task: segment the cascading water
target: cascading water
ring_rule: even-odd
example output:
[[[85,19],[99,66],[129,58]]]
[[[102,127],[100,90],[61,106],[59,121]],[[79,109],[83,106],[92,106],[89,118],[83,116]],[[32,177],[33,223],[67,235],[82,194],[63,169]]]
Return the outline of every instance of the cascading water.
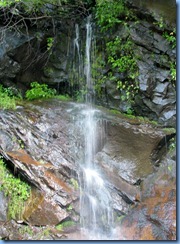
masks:
[[[86,97],[86,103],[81,112],[81,127],[83,128],[84,144],[85,142],[83,157],[81,161],[81,166],[82,174],[80,178],[80,219],[82,235],[85,235],[87,239],[92,240],[103,240],[113,239],[113,213],[111,205],[111,198],[110,194],[107,189],[106,184],[95,162],[95,156],[97,149],[97,143],[98,139],[99,127],[97,130],[97,116],[100,112],[94,108],[92,103],[93,99],[94,91],[91,75],[91,50],[92,32],[92,28],[89,17],[86,26],[86,48],[85,71],[87,92]]]
[[[79,41],[80,37],[79,32],[79,26],[77,23],[75,26],[75,36],[76,34],[74,41],[74,57],[76,56],[75,54],[77,49],[77,59],[78,57],[77,64],[77,77],[79,81],[80,77],[81,75],[82,77],[82,63],[81,59],[80,46]]]

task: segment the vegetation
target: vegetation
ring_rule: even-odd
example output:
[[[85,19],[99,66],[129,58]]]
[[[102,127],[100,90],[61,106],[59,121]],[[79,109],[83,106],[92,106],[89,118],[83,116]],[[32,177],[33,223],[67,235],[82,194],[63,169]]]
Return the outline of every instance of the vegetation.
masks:
[[[154,126],[158,126],[158,122],[153,120],[151,120],[146,117],[138,116],[134,116],[136,115],[126,113],[122,113],[118,110],[114,109],[109,109],[111,110],[106,110],[108,111],[112,114],[119,116],[124,117],[131,120],[131,119],[136,121],[140,123],[145,123],[150,124]],[[165,131],[163,132],[170,132],[174,133],[175,131],[176,130],[172,128],[168,128],[169,129],[170,130],[165,130],[168,129],[166,128],[162,129]]]
[[[15,109],[16,107],[15,98],[10,96],[9,91],[9,90],[5,88],[1,85],[0,86],[0,108],[5,109]]]
[[[37,82],[32,82],[31,85],[31,89],[26,91],[26,95],[25,96],[27,100],[32,100],[44,98],[50,98],[55,97],[56,93],[56,90],[51,88],[50,87],[49,89],[47,84],[40,84]]]
[[[102,32],[112,29],[118,24],[122,23],[122,24],[126,25],[126,21],[129,20],[136,19],[136,16],[132,13],[131,9],[128,9],[125,3],[127,1],[121,0],[98,0],[96,1],[95,12],[95,16],[97,23],[100,28]]]
[[[71,100],[69,96],[67,95],[56,95],[56,90],[51,88],[49,88],[47,84],[41,84],[37,82],[32,82],[30,86],[31,86],[31,89],[27,90],[25,96],[26,99],[29,100],[44,99],[51,98],[55,98],[59,99],[63,101],[69,101]],[[6,88],[1,85],[0,86],[0,108],[3,109],[16,109],[16,103],[23,99],[21,95],[18,93],[16,96],[17,91],[15,91],[12,87]],[[22,149],[23,147],[23,146],[21,142],[19,142],[21,146]]]
[[[99,56],[97,61],[92,70],[94,70],[96,66],[96,72],[95,87],[98,96],[100,96],[102,86],[109,81],[116,83],[117,89],[119,92],[120,100],[125,101],[130,105],[127,109],[128,114],[133,114],[132,106],[135,97],[139,90],[138,79],[137,81],[138,71],[137,60],[138,58],[134,51],[134,46],[133,42],[130,37],[121,37],[117,36],[115,37],[105,38],[105,52],[105,59],[101,58],[101,53]],[[125,1],[119,0],[112,1],[107,0],[103,1],[102,0],[98,0],[96,6],[96,10],[95,15],[97,23],[100,27],[103,32],[108,31],[118,24],[120,23],[128,28],[127,24],[127,20],[136,20],[136,16],[132,13],[131,9],[128,9],[125,4]],[[98,73],[98,69],[103,69],[108,63],[109,72],[104,75]],[[118,78],[122,76],[122,79]]]
[[[176,62],[170,62],[170,74],[172,78],[172,83],[174,86],[175,88],[176,74]]]
[[[130,115],[133,114],[133,105],[136,97],[139,91],[138,76],[138,68],[137,61],[139,57],[135,53],[134,48],[135,46],[133,41],[130,36],[123,37],[117,36],[109,36],[109,33],[118,25],[124,26],[128,32],[129,25],[127,21],[132,20],[136,23],[137,22],[137,18],[131,9],[126,6],[126,1],[122,0],[76,0],[78,1],[70,0],[0,0],[0,8],[2,23],[7,23],[1,28],[2,32],[8,29],[17,32],[22,32],[23,27],[29,35],[29,27],[32,26],[39,27],[39,23],[42,29],[42,19],[47,19],[54,31],[54,24],[57,20],[69,18],[77,20],[78,16],[81,18],[87,16],[92,12],[93,12],[96,22],[102,32],[108,34],[103,40],[105,49],[105,53],[103,53],[103,58],[101,53],[97,51],[98,55],[96,60],[92,69],[96,93],[99,96],[101,96],[102,87],[109,81],[115,84],[119,93],[120,100],[128,105],[126,113]],[[61,100],[68,101],[70,97],[61,95],[57,96],[55,90],[50,88],[45,84],[40,84],[34,81],[31,85],[31,89],[27,91],[25,96],[27,100],[32,100],[40,98],[49,98],[56,97]],[[172,48],[176,48],[176,30],[168,31],[166,29],[166,24],[163,18],[161,18],[155,22],[156,28],[160,30],[164,38],[171,44]],[[14,98],[8,95],[7,97],[0,96],[0,107],[5,108],[15,108],[15,101],[13,102]],[[46,38],[46,52],[52,53],[52,49],[55,42],[55,32],[51,31]],[[85,86],[81,85],[81,89],[74,94],[76,100],[82,102],[87,92]],[[170,74],[172,79],[172,83],[175,87],[176,75],[176,63],[170,60]],[[53,68],[48,67],[44,69],[45,74],[49,75],[53,72]],[[104,68],[108,71],[104,74],[101,73]],[[36,38],[41,38],[39,33]],[[74,81],[74,76],[72,80]]]
[[[119,96],[121,101],[125,101],[129,103],[129,107],[126,112],[130,114],[134,113],[131,107],[134,102],[135,97],[139,91],[139,86],[137,77],[138,77],[137,55],[135,55],[134,50],[134,45],[132,41],[129,36],[126,40],[119,37],[116,37],[112,40],[106,42],[105,57],[106,55],[107,62],[103,59],[102,55],[98,53],[98,57],[96,61],[92,67],[92,75],[94,79],[96,93],[100,98],[102,88],[106,82],[110,81],[116,84],[116,87],[119,92]],[[104,69],[107,69],[107,64],[109,70],[107,73],[102,75],[101,71]],[[118,78],[122,76],[122,79]]]
[[[133,43],[130,39],[123,41],[120,37],[116,37],[114,41],[111,41],[106,44],[107,48],[106,48],[108,56],[108,63],[110,63],[112,71],[114,71],[113,74],[117,71],[121,73],[126,73],[126,80],[124,81],[117,79],[113,76],[112,75],[111,79],[115,79],[117,83],[117,87],[121,92],[121,99],[122,101],[127,100],[131,102],[131,104],[133,100],[139,89],[137,80],[136,79],[138,75],[138,70],[136,62],[135,55],[133,51],[133,47],[134,47]]]
[[[23,182],[20,178],[16,178],[10,173],[6,167],[4,162],[1,157],[0,162],[0,190],[4,192],[5,196],[6,196],[9,198],[8,207],[8,217],[11,218],[15,219],[17,218],[21,218],[21,214],[23,209],[24,203],[27,200],[30,195],[30,187],[27,183]]]
[[[54,39],[53,37],[48,37],[47,40],[47,50],[50,51],[51,51],[52,47],[53,47]]]
[[[62,223],[57,225],[56,228],[58,230],[62,231],[66,228],[73,226],[76,224],[74,221],[68,220],[66,221],[65,221]]]
[[[56,95],[55,98],[57,98],[62,101],[71,101],[71,97],[70,99],[69,95],[65,94],[67,95]]]
[[[163,35],[167,41],[171,44],[172,48],[176,48],[176,29],[173,30],[173,31],[169,33],[166,31],[163,33]]]
[[[96,14],[95,14],[97,21],[98,25],[100,26],[102,31],[105,31],[111,28],[116,24],[118,24],[122,22],[122,21],[120,18],[121,15],[125,16],[124,15],[126,14],[127,10],[124,5],[124,1],[122,0],[114,0],[116,1],[108,0],[98,0],[96,6]]]
[[[1,85],[0,86],[0,108],[5,109],[16,109],[16,102],[17,100],[21,100],[22,98],[21,94],[14,88],[10,87],[6,88]]]
[[[174,137],[172,138],[171,138],[169,142],[170,142],[169,147],[170,152],[172,152],[175,148],[176,150],[176,141]]]
[[[77,180],[73,178],[71,178],[70,181],[72,185],[75,189],[76,190],[80,189],[79,188],[79,185]]]
[[[2,9],[4,13],[9,12],[9,15],[4,15],[6,23],[5,29],[13,29],[15,32],[20,31],[21,27],[26,27],[27,32],[29,24],[37,26],[39,22],[43,19],[51,20],[54,26],[54,19],[61,18],[73,18],[71,19],[77,18],[83,15],[85,16],[89,14],[90,7],[94,4],[94,0],[76,0],[78,1],[70,0],[0,0],[0,12]],[[49,40],[51,44],[52,42],[51,36]]]
[[[26,99],[28,100],[45,99],[51,98],[55,98],[59,99],[63,101],[70,101],[71,99],[67,94],[65,95],[56,95],[57,93],[55,89],[49,88],[47,84],[41,84],[37,82],[33,82],[30,84],[31,88],[32,89],[27,90],[25,96]]]

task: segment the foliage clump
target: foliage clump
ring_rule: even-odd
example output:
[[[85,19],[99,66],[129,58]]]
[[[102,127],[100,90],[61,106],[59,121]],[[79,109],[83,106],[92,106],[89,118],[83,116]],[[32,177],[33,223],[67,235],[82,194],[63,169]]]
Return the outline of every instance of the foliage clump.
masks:
[[[6,197],[7,196],[9,198],[8,207],[8,217],[13,219],[20,218],[24,206],[24,202],[27,200],[30,195],[30,187],[27,183],[23,182],[20,178],[15,178],[8,170],[5,165],[3,160],[1,158],[0,161],[0,191],[3,191]]]
[[[0,86],[0,108],[5,109],[16,109],[16,99],[17,97],[15,96],[12,88],[6,88],[1,85]]]
[[[27,90],[25,96],[27,100],[43,99],[55,97],[56,93],[56,90],[51,88],[49,88],[47,84],[40,84],[37,82],[32,82],[30,86],[31,86],[31,89]]]
[[[100,26],[102,31],[105,31],[113,27],[114,25],[122,22],[120,18],[120,16],[126,14],[127,10],[125,6],[124,5],[124,1],[122,0],[114,0],[116,1],[108,0],[99,0],[97,1],[96,10],[96,17],[98,25]]]

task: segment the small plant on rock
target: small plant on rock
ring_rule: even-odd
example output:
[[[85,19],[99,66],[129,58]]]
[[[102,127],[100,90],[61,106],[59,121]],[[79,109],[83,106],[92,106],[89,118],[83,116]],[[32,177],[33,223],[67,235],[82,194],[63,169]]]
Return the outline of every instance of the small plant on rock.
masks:
[[[5,109],[14,109],[16,108],[16,104],[14,96],[12,94],[12,90],[9,89],[11,88],[4,88],[1,84],[0,87],[0,108]]]
[[[55,97],[56,93],[56,90],[51,88],[50,87],[49,89],[47,84],[40,84],[37,82],[32,82],[31,85],[31,89],[26,91],[26,95],[25,96],[27,100],[30,100],[50,98]]]
[[[16,178],[8,171],[8,170],[5,165],[4,161],[1,158],[0,160],[0,191],[3,191],[6,197],[7,196],[9,198],[8,207],[8,217],[14,219],[16,219],[16,217],[20,218],[24,204],[24,203],[28,198],[30,195],[30,186],[26,183],[21,180],[22,179]]]

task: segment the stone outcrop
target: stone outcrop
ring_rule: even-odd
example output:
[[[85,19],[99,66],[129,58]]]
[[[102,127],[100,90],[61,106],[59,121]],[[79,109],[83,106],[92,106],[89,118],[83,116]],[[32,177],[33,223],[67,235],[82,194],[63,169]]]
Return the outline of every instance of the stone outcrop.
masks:
[[[176,183],[174,171],[176,166],[174,161],[171,166],[165,165],[160,167],[160,170],[156,173],[146,178],[143,184],[142,189],[142,196],[140,205],[131,210],[127,216],[122,219],[121,224],[118,228],[118,239],[125,240],[176,240],[176,186],[175,188]]]
[[[30,82],[36,81],[46,83],[55,88],[61,93],[68,93],[74,96],[78,90],[84,90],[83,86],[85,59],[85,20],[79,21],[62,20],[57,22],[54,26],[48,21],[40,23],[41,30],[29,27],[30,29],[28,35],[24,30],[20,33],[15,33],[5,30],[3,26],[0,27],[1,37],[3,41],[0,58],[0,78],[4,85],[19,88],[24,92],[29,86]],[[136,15],[139,21],[128,21],[128,29],[122,25],[118,25],[111,36],[118,36],[123,39],[130,38],[134,44],[134,54],[138,60],[137,63],[139,72],[138,76],[139,92],[135,99],[135,103],[132,108],[137,115],[146,116],[167,126],[175,126],[176,122],[176,92],[172,80],[170,68],[171,64],[176,62],[176,50],[171,45],[163,36],[164,32],[171,33],[176,26],[175,20],[163,19],[163,30],[159,26],[162,21],[161,12],[153,11],[152,6],[146,8],[140,4],[133,1],[129,1],[129,7]],[[117,91],[117,84],[110,80],[101,86],[102,92],[101,99],[95,102],[108,107],[118,109],[121,111],[127,111],[129,104],[121,101],[119,91]],[[102,57],[106,57],[103,39],[110,35],[107,33],[103,34],[96,31],[96,45],[101,51]],[[52,49],[48,51],[47,42],[47,37],[53,37],[54,42]],[[107,74],[109,67],[98,68],[100,74]],[[169,2],[162,3],[164,12],[167,11],[167,7],[170,6]],[[117,72],[116,77],[126,80],[125,76]],[[77,22],[79,27],[79,32],[75,32]],[[51,31],[54,27],[56,30],[56,35]],[[172,6],[173,18],[175,6]],[[78,41],[79,47],[76,46],[75,39]],[[48,31],[40,31],[43,29]]]
[[[0,127],[2,131],[0,135],[1,148],[0,152],[7,161],[8,165],[15,167],[17,172],[25,178],[33,187],[31,198],[27,202],[25,210],[20,220],[33,225],[55,225],[69,218],[76,222],[79,220],[79,190],[74,182],[79,180],[82,172],[79,163],[82,158],[84,145],[84,141],[82,133],[82,123],[83,116],[81,112],[86,105],[64,102],[55,99],[53,100],[39,101],[19,106],[16,111],[1,111],[0,116]],[[103,111],[97,110],[97,150],[95,161],[99,169],[104,176],[107,186],[113,197],[113,207],[118,215],[124,215],[128,214],[131,206],[136,204],[141,201],[141,190],[139,184],[150,174],[154,173],[153,160],[153,155],[166,135],[170,139],[173,135],[172,131],[167,132],[161,128],[154,128],[152,126],[135,119],[127,119],[120,115],[113,115]]]
[[[0,125],[3,132],[0,136],[1,144],[1,154],[18,169],[20,173],[28,182],[34,186],[40,191],[40,195],[34,198],[39,199],[36,203],[28,203],[29,208],[24,212],[24,221],[28,222],[35,225],[40,225],[57,224],[68,217],[70,215],[70,211],[64,210],[77,199],[77,192],[71,182],[71,178],[76,177],[76,167],[70,153],[68,151],[69,138],[67,137],[68,127],[67,121],[63,119],[63,114],[60,107],[56,107],[57,111],[55,113],[50,109],[54,109],[53,102],[50,107],[47,102],[47,108],[42,109],[41,107],[34,105],[35,112],[31,106],[32,111],[27,107],[24,109],[20,107],[16,112],[8,111],[1,111],[1,120]],[[39,219],[39,215],[44,216],[43,218]],[[36,207],[32,209],[31,205]]]

